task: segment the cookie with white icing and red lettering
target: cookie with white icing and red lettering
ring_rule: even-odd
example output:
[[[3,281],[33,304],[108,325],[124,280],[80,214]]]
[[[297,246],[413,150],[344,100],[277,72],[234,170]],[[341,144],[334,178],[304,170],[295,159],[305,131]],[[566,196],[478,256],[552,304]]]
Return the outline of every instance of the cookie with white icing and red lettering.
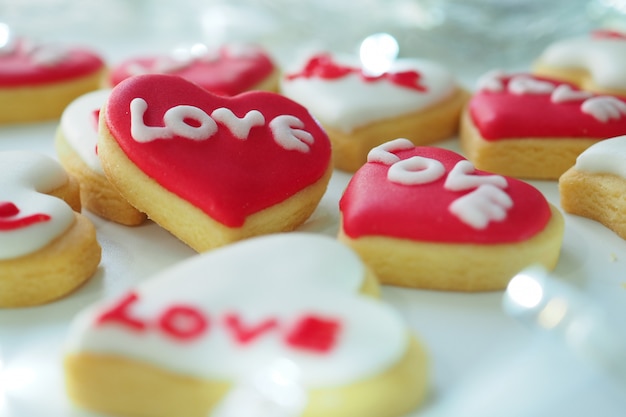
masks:
[[[586,35],[564,39],[556,42],[548,46],[537,59],[533,66],[533,71],[536,75],[549,77],[570,82],[584,89],[600,93],[626,96],[626,33],[610,30],[595,30]]]
[[[626,98],[608,95],[601,95],[582,90],[568,83],[526,74],[507,74],[494,70],[479,79],[478,90],[470,100],[462,118],[460,138],[463,151],[468,158],[477,168],[499,174],[532,179],[557,179],[574,164],[577,156],[588,147],[600,140],[626,133]]]
[[[537,189],[522,181],[478,170],[466,159],[453,151],[431,147],[414,147],[407,139],[397,139],[373,149],[368,156],[368,163],[355,173],[340,200],[341,224],[339,239],[354,249],[374,271],[383,283],[402,286],[442,290],[479,291],[503,289],[514,275],[528,265],[541,264],[552,270],[558,261],[564,228],[562,216]]]
[[[115,86],[125,79],[135,75],[155,73],[177,75],[195,83],[213,93],[221,95],[232,96],[251,90],[278,91],[279,70],[267,52],[261,46],[241,44],[227,44],[213,50],[202,44],[197,44],[187,48],[180,48],[167,55],[158,55],[130,58],[113,67],[108,77],[108,86]]]
[[[286,96],[306,106],[325,128],[333,145],[333,160],[336,167],[343,170],[353,172],[366,162],[367,154],[371,148],[398,137],[408,138],[417,146],[449,138],[457,133],[460,114],[468,94],[458,85],[450,72],[444,67],[432,61],[406,58],[396,60],[385,73],[370,76],[356,58],[323,53],[312,56],[298,68],[290,70],[281,79],[281,92]]]
[[[194,84],[177,76],[149,74],[132,77],[116,86],[100,115],[98,151],[106,176],[125,198],[135,207],[197,251],[203,251],[251,236],[292,230],[304,222],[315,209],[325,191],[332,172],[330,143],[324,131],[304,107],[276,93],[254,91],[231,97],[214,95]]]
[[[87,92],[97,89],[100,85],[105,67],[103,60],[97,53],[87,48],[52,44],[37,44],[26,39],[9,37],[6,43],[0,45],[0,123],[16,123],[48,120],[60,117],[65,107],[75,98]]]
[[[55,146],[60,161],[68,172],[77,179],[80,185],[82,206],[94,213],[106,219],[129,226],[139,225],[146,220],[146,215],[133,207],[119,193],[107,179],[98,156],[97,144],[98,138],[98,122],[100,110],[110,95],[110,89],[104,89],[91,92],[81,96],[75,100],[64,110],[56,133]]]
[[[559,181],[559,188],[562,208],[567,212],[595,220],[617,233],[622,238],[626,239],[626,177],[626,136],[620,136],[602,141],[590,147],[577,158],[575,165],[562,175]]]
[[[402,417],[422,403],[427,387],[427,368],[425,352],[396,311],[378,299],[365,295],[367,269],[356,254],[333,238],[305,233],[289,233],[253,238],[193,257],[161,273],[127,293],[89,308],[78,315],[71,327],[66,346],[65,368],[68,393],[75,403],[87,409],[112,415],[158,417],[225,415],[247,415],[245,409],[259,404],[238,400],[252,397],[283,415],[355,417]],[[267,372],[275,375],[281,380],[267,381],[255,392],[249,380]],[[297,409],[280,409],[280,405]]]
[[[87,218],[75,211],[80,211],[79,186],[56,161],[44,155],[23,151],[0,152],[0,307],[18,307],[42,304],[59,298],[74,290],[94,274],[100,261],[100,247],[97,242],[95,228]]]

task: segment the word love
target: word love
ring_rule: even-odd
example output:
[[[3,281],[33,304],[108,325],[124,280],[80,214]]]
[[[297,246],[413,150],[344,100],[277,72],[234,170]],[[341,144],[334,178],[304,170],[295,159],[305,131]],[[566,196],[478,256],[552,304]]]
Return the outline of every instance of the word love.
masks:
[[[473,190],[455,200],[448,207],[450,212],[466,224],[476,229],[485,229],[491,221],[501,221],[506,219],[507,212],[513,205],[512,199],[504,190],[509,184],[504,177],[497,175],[476,175],[474,166],[468,160],[460,160],[447,175],[443,188],[450,191],[458,191]],[[443,177],[446,173],[446,169],[440,161],[419,156],[415,156],[402,160],[394,152],[413,149],[415,145],[407,139],[400,138],[386,143],[372,149],[368,155],[368,162],[378,162],[389,166],[387,177],[388,181],[395,183],[409,186],[432,183]]]
[[[150,142],[157,139],[171,139],[175,137],[182,137],[198,141],[208,140],[219,131],[218,123],[230,131],[235,138],[241,140],[247,140],[251,129],[257,126],[264,126],[266,122],[264,115],[258,110],[250,110],[241,118],[236,116],[230,109],[222,107],[214,110],[210,115],[198,107],[187,105],[179,105],[171,108],[166,111],[163,118],[164,127],[148,126],[144,124],[144,115],[149,106],[143,98],[135,98],[130,102],[131,122],[131,134],[134,140],[141,143]],[[305,130],[303,121],[293,115],[280,115],[273,118],[268,125],[276,143],[284,149],[307,153],[314,142],[313,136]]]
[[[193,306],[184,304],[178,304],[169,306],[152,319],[143,318],[133,315],[132,308],[139,300],[139,295],[131,292],[109,309],[100,315],[96,320],[97,326],[112,325],[118,325],[138,333],[157,331],[170,338],[179,342],[190,342],[202,337],[207,337],[216,326],[228,334],[233,341],[240,345],[247,345],[256,341],[262,337],[272,335],[279,338],[287,346],[293,349],[319,353],[329,352],[334,348],[341,329],[339,320],[320,317],[310,314],[303,315],[295,321],[289,320],[289,325],[285,326],[278,317],[269,317],[255,323],[245,323],[237,312],[227,313],[217,317],[210,317],[208,313]]]
[[[28,59],[34,64],[40,66],[53,66],[58,64],[65,60],[68,54],[68,51],[58,46],[37,44],[29,40],[23,39],[19,39],[9,36],[8,41],[0,45],[0,59],[4,57],[10,58],[14,55],[22,56]]]

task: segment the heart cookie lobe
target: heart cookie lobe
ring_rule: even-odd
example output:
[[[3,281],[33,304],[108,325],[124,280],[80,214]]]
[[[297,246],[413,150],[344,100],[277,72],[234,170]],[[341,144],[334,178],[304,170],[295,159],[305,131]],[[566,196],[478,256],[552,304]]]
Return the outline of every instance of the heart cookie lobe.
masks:
[[[324,131],[304,107],[275,93],[252,92],[233,97],[216,96],[181,78],[171,75],[142,75],[127,80],[115,87],[100,117],[99,155],[106,175],[131,204],[196,250],[203,251],[251,236],[294,229],[310,216],[324,193],[332,171],[330,160],[330,143]]]
[[[363,294],[365,266],[357,255],[333,238],[301,233],[286,233],[249,239],[194,257],[163,272],[124,295],[90,307],[76,317],[68,337],[65,367],[70,395],[76,402],[89,409],[106,413],[149,416],[208,415],[244,382],[276,360],[285,360],[292,364],[300,376],[296,382],[307,394],[306,416],[339,415],[349,417],[400,417],[410,412],[422,401],[426,386],[425,353],[397,313],[385,303]],[[150,402],[141,401],[149,393]],[[121,371],[128,377],[118,378]]]
[[[353,176],[340,202],[342,221],[339,238],[362,256],[384,283],[403,286],[447,290],[478,291],[502,289],[517,271],[532,263],[541,263],[552,269],[558,260],[563,230],[563,220],[559,212],[547,202],[540,192],[528,184],[518,180],[477,170],[460,155],[448,150],[428,147],[409,147],[410,142],[400,138],[372,150],[368,162]]]

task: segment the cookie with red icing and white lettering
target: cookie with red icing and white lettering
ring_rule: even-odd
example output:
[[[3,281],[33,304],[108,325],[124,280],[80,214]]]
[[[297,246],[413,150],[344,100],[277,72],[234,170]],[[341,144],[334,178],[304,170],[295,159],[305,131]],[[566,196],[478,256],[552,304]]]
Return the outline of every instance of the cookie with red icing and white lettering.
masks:
[[[624,199],[626,191],[626,136],[620,136],[602,141],[585,150],[577,159],[575,165],[562,175],[559,181],[559,188],[562,208],[567,212],[589,218],[599,222],[612,230],[626,240],[626,203]]]
[[[100,261],[100,247],[96,239],[95,228],[87,218],[76,212],[80,210],[79,186],[56,161],[44,155],[23,151],[0,152],[0,307],[18,307],[42,304],[59,298],[74,290],[94,274]]]
[[[165,271],[115,299],[98,303],[79,314],[71,326],[66,345],[65,369],[68,392],[75,403],[90,410],[113,415],[140,415],[148,417],[247,415],[246,408],[262,406],[271,415],[291,415],[353,417],[399,417],[407,415],[423,401],[427,387],[427,359],[423,348],[395,310],[378,299],[366,295],[367,269],[356,254],[333,238],[305,233],[287,233],[254,238],[196,256]]]
[[[48,44],[36,44],[26,39],[9,37],[6,43],[0,45],[0,123],[12,123],[48,120],[60,117],[65,107],[75,98],[87,92],[97,89],[100,85],[105,67],[103,60],[97,53],[87,48]]]
[[[290,70],[281,79],[281,92],[286,96],[306,106],[325,128],[333,145],[333,161],[337,168],[353,172],[366,162],[367,154],[371,148],[398,137],[408,138],[417,146],[449,138],[457,133],[460,113],[468,95],[456,82],[453,76],[445,67],[429,60],[403,58],[394,61],[385,73],[373,75],[368,73],[357,58],[322,53],[312,56],[298,68]]]
[[[108,77],[108,86],[115,86],[125,79],[135,75],[155,73],[177,75],[195,83],[213,93],[221,95],[232,96],[251,90],[278,91],[279,70],[267,52],[261,46],[242,44],[228,44],[216,49],[209,49],[206,45],[197,44],[187,48],[180,48],[167,55],[157,55],[131,58],[124,61],[112,68]]]
[[[139,225],[146,220],[146,215],[136,209],[126,201],[112,185],[105,176],[98,154],[97,144],[98,138],[98,122],[100,110],[110,95],[110,90],[106,89],[91,92],[81,96],[68,105],[61,116],[61,120],[56,132],[55,147],[60,161],[68,172],[79,181],[81,191],[80,194],[82,206],[94,213],[106,219],[129,226]]]
[[[549,77],[570,82],[584,89],[606,94],[626,96],[626,33],[612,30],[595,30],[586,35],[564,39],[556,42],[548,46],[537,59],[533,66],[533,71],[536,75]]]
[[[304,107],[275,93],[255,91],[232,97],[217,96],[182,78],[172,75],[149,74],[132,77],[116,86],[100,114],[98,152],[107,178],[132,205],[197,251],[203,251],[251,236],[292,230],[304,222],[315,209],[325,191],[332,172],[330,157],[330,143],[324,131]]]
[[[533,179],[557,179],[574,164],[577,156],[588,147],[601,140],[626,133],[626,98],[609,95],[601,95],[582,90],[568,83],[526,74],[507,74],[497,71],[493,71],[480,78],[477,92],[470,100],[463,116],[460,136],[462,148],[466,156],[477,168],[504,175]]]
[[[562,216],[537,189],[522,181],[478,170],[467,160],[455,152],[433,147],[414,147],[407,139],[397,139],[373,149],[368,156],[368,163],[355,173],[339,202],[342,218],[339,239],[354,249],[374,271],[383,283],[395,285],[442,290],[479,291],[503,289],[514,275],[528,265],[541,264],[552,270],[558,261],[564,228]]]

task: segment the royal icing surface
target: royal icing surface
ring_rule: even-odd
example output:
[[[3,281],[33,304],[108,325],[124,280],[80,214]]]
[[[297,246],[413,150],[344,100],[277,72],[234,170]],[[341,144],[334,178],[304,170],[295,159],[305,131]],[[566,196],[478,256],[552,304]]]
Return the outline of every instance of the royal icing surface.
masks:
[[[213,51],[203,47],[197,53],[198,48],[190,49],[186,54],[173,54],[166,56],[140,57],[125,61],[112,70],[109,80],[110,84],[114,86],[130,76],[152,73],[175,74],[195,83],[216,94],[231,96],[239,94],[252,88],[260,83],[274,71],[274,64],[267,54],[259,47],[248,45],[227,45]]]
[[[97,142],[98,138],[97,125],[97,114],[110,95],[110,89],[91,92],[79,97],[67,106],[62,115],[60,122],[63,134],[67,142],[89,168],[98,173],[104,176],[104,172],[97,154]]]
[[[97,54],[87,49],[74,47],[63,47],[55,45],[41,44],[36,44],[24,39],[20,39],[6,46],[4,51],[0,55],[0,87],[14,87],[26,85],[37,85],[67,80],[92,74],[104,67],[104,62]]]
[[[247,216],[280,202],[323,177],[330,161],[330,145],[326,134],[305,108],[279,95],[265,92],[250,92],[232,98],[216,96],[179,77],[170,75],[143,75],[126,80],[113,90],[106,108],[106,124],[124,152],[141,170],[165,188],[196,206],[218,221],[230,227],[241,227]]]
[[[430,61],[415,59],[397,59],[387,72],[379,76],[373,77],[365,75],[357,58],[332,56],[325,54],[313,56],[299,68],[289,72],[281,80],[281,90],[284,95],[306,106],[323,124],[349,133],[357,128],[370,123],[428,108],[444,100],[453,94],[457,87],[452,75],[443,66]]]
[[[482,77],[478,84],[479,89],[469,102],[469,111],[473,122],[485,140],[494,140],[512,138],[570,138],[574,137],[603,139],[626,133],[626,100],[616,96],[590,94],[566,83],[525,74],[508,75],[498,72],[491,72]]]
[[[11,259],[30,254],[44,247],[66,231],[74,222],[74,214],[71,208],[62,200],[45,194],[65,184],[68,180],[67,174],[57,162],[46,156],[24,151],[0,152],[0,259]]]
[[[626,179],[626,135],[613,138],[607,139],[597,143],[586,149],[583,153],[579,155],[576,161],[575,169],[593,173],[608,173]]]
[[[334,239],[317,235],[290,233],[252,239],[194,257],[160,274],[129,293],[86,310],[73,323],[67,345],[68,352],[85,351],[126,356],[185,374],[216,380],[238,380],[263,368],[276,359],[292,360],[301,371],[302,381],[306,386],[329,386],[349,383],[382,372],[398,361],[406,350],[407,331],[397,313],[379,301],[356,294],[364,276],[364,269],[357,256]]]
[[[380,147],[371,151],[368,163],[356,172],[340,200],[344,232],[353,238],[369,235],[377,235],[431,242],[493,244],[524,241],[544,229],[551,215],[549,205],[540,192],[528,184],[515,179],[491,174],[474,169],[471,163],[452,151],[429,147],[408,147],[407,139],[398,139],[384,145],[387,152],[397,157],[397,161],[386,163],[376,154],[381,151]],[[405,178],[399,181],[393,173],[393,166],[404,172]],[[406,165],[405,161],[417,160],[427,161],[418,165]],[[387,157],[387,162],[394,159]]]
[[[617,32],[605,31],[596,31],[584,36],[571,38],[562,40],[551,45],[540,56],[539,61],[544,65],[569,69],[583,69],[589,72],[595,84],[601,87],[626,90],[626,36]]]

